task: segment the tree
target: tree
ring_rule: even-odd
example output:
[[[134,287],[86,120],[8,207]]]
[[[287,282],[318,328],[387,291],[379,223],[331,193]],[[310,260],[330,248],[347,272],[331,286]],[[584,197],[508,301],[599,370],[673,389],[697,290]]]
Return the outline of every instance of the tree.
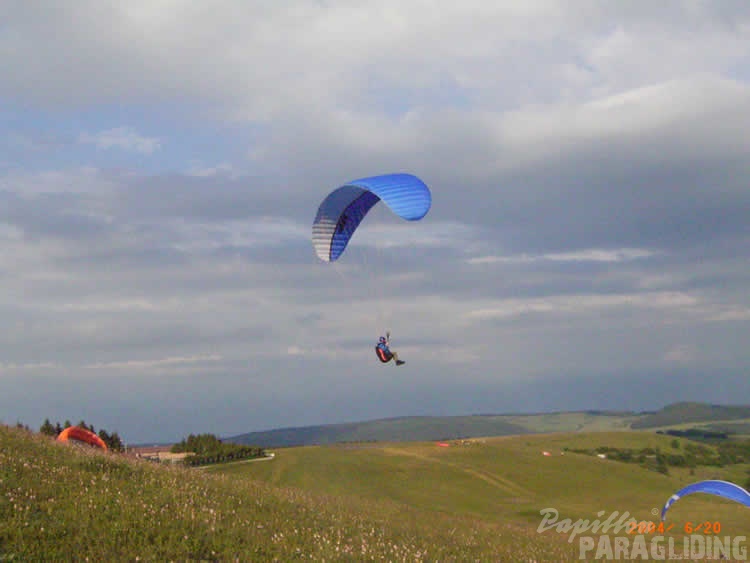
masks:
[[[44,420],[44,422],[40,428],[40,433],[44,435],[51,436],[56,436],[57,434],[55,427],[51,424],[48,418]]]
[[[110,436],[110,444],[108,444],[111,450],[116,451],[124,451],[124,445],[122,441],[117,432],[113,432]]]
[[[81,420],[78,425],[80,427],[84,429],[86,429],[94,433],[96,433],[93,425],[87,425],[84,420]]]

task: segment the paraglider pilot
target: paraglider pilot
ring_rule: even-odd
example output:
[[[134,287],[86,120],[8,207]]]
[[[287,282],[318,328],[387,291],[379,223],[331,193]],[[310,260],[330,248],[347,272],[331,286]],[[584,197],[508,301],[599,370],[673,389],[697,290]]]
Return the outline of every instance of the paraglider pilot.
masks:
[[[390,333],[388,331],[385,337],[381,336],[378,343],[375,348],[377,356],[382,363],[388,363],[392,358],[395,362],[395,366],[404,365],[405,361],[399,359],[398,354],[394,351],[390,350]]]

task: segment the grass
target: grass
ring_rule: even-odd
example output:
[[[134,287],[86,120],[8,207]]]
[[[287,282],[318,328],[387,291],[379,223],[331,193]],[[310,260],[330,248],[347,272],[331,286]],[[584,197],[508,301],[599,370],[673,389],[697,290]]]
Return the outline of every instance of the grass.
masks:
[[[219,474],[158,465],[145,461],[73,447],[17,429],[0,427],[0,560],[145,560],[286,561],[292,559],[324,560],[433,561],[537,560],[550,556],[558,560],[571,560],[577,553],[560,535],[538,535],[534,528],[513,522],[491,521],[460,514],[434,512],[388,499],[365,495],[328,494],[315,488],[276,486],[249,475]],[[271,462],[238,464],[232,469],[275,464]]]
[[[272,461],[224,464],[193,471],[70,446],[14,428],[0,427],[0,561],[87,559],[101,561],[141,560],[282,561],[301,559],[320,561],[563,561],[578,559],[578,542],[553,529],[538,534],[542,509],[555,508],[561,519],[595,519],[598,513],[627,512],[638,520],[659,520],[652,514],[682,485],[703,478],[737,478],[747,473],[748,465],[688,470],[672,469],[667,476],[632,465],[566,452],[563,448],[630,447],[671,447],[672,437],[640,432],[564,433],[451,441],[448,448],[431,443],[371,443],[277,449]],[[687,522],[720,521],[723,535],[744,535],[750,527],[750,511],[745,507],[701,494],[682,499],[671,508],[669,521],[677,527],[668,534],[681,541]]]
[[[293,448],[277,450],[274,463],[248,466],[218,467],[209,470],[238,478],[250,476],[278,486],[291,486],[332,495],[391,500],[431,514],[449,513],[498,524],[511,522],[536,528],[541,521],[540,510],[553,507],[566,517],[593,519],[599,511],[628,513],[638,520],[654,520],[667,498],[684,485],[703,478],[722,478],[744,483],[749,464],[721,468],[697,468],[693,476],[688,469],[671,468],[668,476],[646,470],[635,464],[627,464],[569,452],[562,455],[564,448],[594,448],[604,445],[622,448],[660,448],[664,451],[671,449],[672,438],[649,433],[616,431],[611,433],[530,435],[526,436],[453,441],[450,448],[442,448],[433,443],[403,443]],[[725,533],[744,534],[750,525],[750,510],[712,497],[697,495],[681,501],[670,510],[670,519],[684,523],[709,518],[721,520]],[[553,456],[544,457],[541,451],[549,451]]]

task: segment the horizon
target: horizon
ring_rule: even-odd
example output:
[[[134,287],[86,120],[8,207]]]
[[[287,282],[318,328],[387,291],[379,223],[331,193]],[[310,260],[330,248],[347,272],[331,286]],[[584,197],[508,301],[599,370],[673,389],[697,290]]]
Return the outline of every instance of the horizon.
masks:
[[[670,408],[687,405],[693,405],[724,408],[750,408],[750,404],[732,403],[723,404],[694,401],[682,401],[663,405],[659,408],[650,410],[596,409],[560,410],[554,411],[477,413],[450,415],[400,415],[388,417],[357,420],[350,420],[317,424],[309,424],[249,430],[241,433],[230,433],[216,436],[221,440],[228,440],[245,436],[249,434],[272,433],[278,431],[298,430],[310,428],[343,426],[388,421],[393,421],[418,418],[437,418],[441,419],[479,417],[505,417],[528,416],[540,416],[560,414],[589,414],[606,416],[611,415],[632,415],[639,416],[655,414]],[[140,442],[131,442],[123,440],[127,447],[169,446],[186,438],[190,433],[171,440],[159,440]],[[36,427],[23,421],[17,421],[13,424],[7,423],[0,419],[0,424],[11,426],[18,424],[29,427],[33,431],[38,431]],[[197,435],[210,433],[198,431],[191,433]],[[53,425],[58,422],[63,423],[63,421],[49,420]],[[88,424],[94,424],[87,420]],[[103,429],[110,431],[107,427]]]
[[[415,418],[449,418],[495,416],[526,416],[590,412],[591,408],[586,410],[525,412],[479,413],[437,416],[433,415],[399,415],[387,417],[362,420],[350,420],[334,422],[328,422],[321,424],[306,424],[298,426],[293,426],[266,428],[221,436],[218,437],[223,440],[247,434],[301,429],[315,427],[335,426]],[[6,422],[0,419],[0,423],[9,426],[19,425],[28,426],[33,432],[39,429],[25,421],[18,420],[14,423]],[[647,414],[659,411],[604,411],[593,409],[599,412],[620,412],[636,414]],[[152,442],[128,443],[128,447],[146,446]],[[169,442],[161,441],[154,444],[156,446],[172,444],[179,440]],[[53,425],[59,421],[62,425],[64,421],[50,420]],[[714,406],[743,406],[741,405],[710,405]],[[202,432],[195,432],[192,434],[202,434]],[[66,421],[73,421],[69,417]],[[187,435],[179,437],[184,439]],[[93,423],[86,421],[88,425]]]

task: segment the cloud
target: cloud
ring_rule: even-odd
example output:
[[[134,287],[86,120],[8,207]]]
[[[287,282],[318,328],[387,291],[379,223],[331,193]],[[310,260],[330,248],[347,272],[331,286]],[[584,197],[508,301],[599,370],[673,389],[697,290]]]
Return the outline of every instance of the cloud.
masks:
[[[234,168],[230,163],[225,162],[216,165],[207,167],[195,165],[188,170],[187,175],[199,177],[212,177],[224,175],[228,175],[231,177],[235,175]]]
[[[75,194],[95,194],[99,196],[105,196],[112,193],[117,184],[117,178],[95,167],[88,166],[45,169],[41,171],[27,170],[10,170],[0,175],[0,189],[5,197],[15,196],[24,200],[40,199],[51,194],[65,194],[67,198]]]
[[[664,356],[665,361],[678,364],[690,364],[694,360],[696,353],[691,347],[684,345],[676,345],[667,351]]]
[[[634,249],[626,248],[614,250],[592,249],[582,250],[573,252],[557,253],[534,256],[525,254],[513,256],[485,256],[469,258],[465,261],[470,264],[514,263],[512,262],[529,263],[541,261],[580,262],[619,262],[647,258],[654,255],[654,252],[644,249]]]
[[[457,6],[445,1],[429,8],[419,3],[407,6],[390,0],[376,3],[294,1],[241,6],[223,0],[192,5],[186,2],[159,4],[135,0],[126,7],[100,6],[94,12],[88,2],[39,12],[34,6],[17,4],[7,11],[0,68],[5,79],[0,93],[52,106],[163,99],[165,92],[182,92],[196,99],[210,100],[233,114],[269,121],[292,107],[361,107],[377,96],[396,103],[420,102],[436,95],[450,82],[471,102],[492,107],[545,102],[567,92],[600,95],[646,83],[729,66],[744,59],[749,8],[734,2],[727,8],[706,3],[671,3],[662,8],[644,2],[618,8],[585,1],[575,14],[565,2],[527,2],[522,9],[507,1],[490,6],[478,0]],[[17,60],[28,61],[24,66],[14,65]]]
[[[710,318],[710,320],[717,322],[750,321],[750,309],[742,308],[730,308],[729,310],[721,311]]]
[[[137,370],[150,369],[158,367],[169,367],[190,364],[221,361],[222,357],[220,355],[211,354],[207,355],[202,355],[186,357],[171,357],[149,360],[128,360],[112,362],[101,362],[82,366],[87,369],[116,369]]]
[[[395,250],[401,247],[431,247],[464,249],[474,239],[480,235],[477,229],[473,226],[451,221],[435,221],[424,224],[411,224],[407,225],[390,221],[372,224],[370,221],[357,235],[356,244],[374,247],[383,250]]]
[[[57,365],[51,362],[42,362],[40,363],[26,363],[22,364],[8,363],[4,363],[0,364],[0,373],[18,370],[24,371],[28,370],[35,371],[53,369],[58,367]]]
[[[692,296],[684,294],[667,292],[653,292],[646,294],[607,295],[588,295],[554,296],[542,299],[512,300],[501,301],[495,307],[472,310],[465,315],[470,319],[482,319],[511,317],[534,313],[574,315],[612,307],[662,309],[673,309],[677,311],[690,311],[698,304],[698,300]]]
[[[140,135],[131,128],[127,127],[119,127],[93,134],[87,133],[82,133],[79,137],[79,143],[92,144],[101,149],[110,149],[114,148],[150,155],[161,148],[161,143],[159,139],[145,137]]]
[[[745,2],[597,2],[513,2],[423,3],[295,0],[257,3],[134,0],[124,5],[83,2],[43,6],[18,1],[5,6],[0,43],[0,144],[6,151],[0,173],[0,349],[4,349],[0,411],[29,422],[65,404],[89,413],[101,401],[97,424],[159,439],[160,431],[233,432],[298,423],[331,422],[332,418],[544,407],[559,409],[610,396],[612,405],[640,405],[625,382],[660,373],[649,400],[737,396],[750,362],[742,337],[747,331],[750,233],[750,139],[750,6]],[[401,170],[419,175],[433,190],[433,208],[421,222],[402,222],[380,204],[367,216],[339,263],[319,263],[309,242],[315,210],[327,193],[353,178]],[[410,371],[384,372],[372,353],[373,341],[389,327]],[[719,374],[715,393],[702,385],[701,373]]]

